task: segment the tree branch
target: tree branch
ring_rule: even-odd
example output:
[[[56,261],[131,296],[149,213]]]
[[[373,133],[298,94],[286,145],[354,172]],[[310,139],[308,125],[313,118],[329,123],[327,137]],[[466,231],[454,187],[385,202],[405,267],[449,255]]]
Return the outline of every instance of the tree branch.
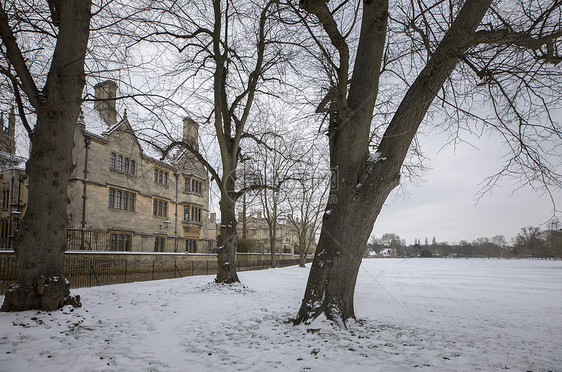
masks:
[[[33,132],[33,131],[28,122],[24,111],[24,107],[22,98],[19,89],[18,85],[17,80],[9,71],[1,67],[0,68],[0,72],[8,78],[11,82],[13,86],[13,90],[15,98],[16,103],[18,108],[18,113],[23,125],[27,132],[30,138]]]
[[[539,50],[542,46],[547,46],[547,51],[543,58],[548,62],[553,63],[557,63],[562,60],[562,56],[555,55],[553,50],[552,45],[557,39],[562,37],[562,30],[559,30],[550,34],[538,37],[534,37],[530,32],[518,32],[508,29],[499,29],[497,30],[482,30],[475,32],[472,42],[473,47],[479,44],[513,45],[532,50]]]
[[[349,51],[348,46],[344,38],[340,32],[332,14],[326,4],[326,0],[301,0],[299,5],[306,11],[314,15],[318,18],[331,41],[332,45],[338,50],[340,61],[339,67],[337,69],[338,74],[337,95],[337,101],[338,109],[341,115],[347,116],[347,84],[349,73]]]
[[[22,89],[27,96],[31,104],[35,109],[39,109],[40,102],[39,98],[40,92],[36,86],[32,76],[28,68],[25,63],[25,60],[19,47],[17,44],[16,39],[9,24],[8,18],[3,8],[2,2],[0,5],[0,36],[6,48],[8,60],[15,70],[17,75],[21,82]]]

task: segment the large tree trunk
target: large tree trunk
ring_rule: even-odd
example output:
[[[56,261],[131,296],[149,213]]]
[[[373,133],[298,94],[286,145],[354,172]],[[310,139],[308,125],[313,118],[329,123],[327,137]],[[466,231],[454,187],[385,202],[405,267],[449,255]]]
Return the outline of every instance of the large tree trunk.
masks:
[[[337,121],[330,137],[330,166],[337,171],[337,183],[330,191],[329,201],[324,215],[322,230],[301,307],[295,320],[295,324],[306,323],[323,314],[329,319],[341,325],[349,318],[355,318],[353,303],[355,283],[363,255],[373,226],[388,195],[399,184],[400,170],[416,132],[437,93],[471,43],[471,38],[489,6],[492,0],[467,0],[462,9],[425,67],[408,91],[388,127],[375,154],[370,155],[368,147],[369,130],[377,92],[380,65],[386,29],[386,1],[365,2],[361,34],[348,97],[338,96],[339,101],[345,100],[354,116],[349,116],[345,105],[338,101]],[[320,5],[311,2],[313,10]]]
[[[215,280],[218,283],[235,283],[239,282],[236,269],[237,232],[237,222],[235,216],[235,198],[233,198],[235,180],[231,177],[226,177],[224,186],[225,188],[221,196],[220,206],[221,214],[221,223],[220,234],[218,238],[218,261],[217,276]]]
[[[85,82],[84,61],[88,40],[91,2],[87,0],[57,2],[60,7],[54,10],[60,20],[59,32],[50,70],[42,93],[35,105],[37,120],[31,140],[32,149],[27,166],[27,172],[29,179],[29,196],[27,210],[15,240],[15,250],[19,263],[18,281],[7,291],[2,311],[14,311],[34,309],[53,310],[61,307],[67,303],[77,302],[69,296],[69,283],[64,276],[64,252],[67,223],[67,187],[72,165],[73,134],[80,110],[82,94]],[[23,87],[27,94],[34,89]],[[34,102],[35,96],[29,99]]]
[[[342,325],[345,320],[355,317],[353,303],[356,280],[363,255],[374,223],[388,195],[394,187],[398,185],[399,177],[398,173],[390,171],[391,167],[388,163],[381,162],[370,171],[378,175],[379,183],[371,186],[373,193],[366,194],[361,192],[362,186],[358,187],[354,179],[343,178],[336,189],[331,190],[329,199],[331,203],[327,204],[323,219],[322,230],[313,261],[303,301],[296,320],[297,324],[310,321],[323,314],[329,319]]]

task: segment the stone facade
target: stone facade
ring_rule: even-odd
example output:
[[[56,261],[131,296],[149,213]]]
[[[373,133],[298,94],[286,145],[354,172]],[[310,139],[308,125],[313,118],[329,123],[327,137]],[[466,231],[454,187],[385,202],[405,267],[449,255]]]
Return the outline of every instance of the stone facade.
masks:
[[[209,253],[216,249],[216,242],[209,237],[209,182],[206,170],[191,154],[185,151],[177,153],[174,162],[165,162],[145,155],[125,112],[121,120],[117,122],[114,97],[116,86],[113,82],[105,82],[96,86],[96,98],[104,100],[104,105],[94,104],[95,111],[107,126],[107,130],[99,135],[88,131],[88,120],[93,116],[83,117],[77,122],[74,138],[73,161],[74,167],[69,181],[68,192],[69,201],[68,212],[70,225],[77,233],[71,235],[71,246],[82,250],[99,249],[98,244],[94,249],[94,242],[82,237],[82,231],[108,233],[105,245],[108,250],[116,251]],[[197,123],[191,120],[184,120],[184,139],[197,146]]]
[[[22,218],[25,213],[28,197],[27,177],[21,165],[0,169],[0,189],[2,193],[2,198],[0,212],[0,249],[9,249],[13,248],[12,240]],[[20,164],[26,164],[22,158]]]

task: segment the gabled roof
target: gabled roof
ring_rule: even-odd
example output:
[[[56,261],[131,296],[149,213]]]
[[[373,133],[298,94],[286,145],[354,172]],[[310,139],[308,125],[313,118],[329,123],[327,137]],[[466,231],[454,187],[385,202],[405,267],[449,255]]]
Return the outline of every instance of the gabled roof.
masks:
[[[102,136],[109,137],[113,134],[118,130],[129,133],[132,135],[142,155],[144,156],[144,152],[142,147],[136,135],[134,130],[129,122],[126,109],[125,109],[123,117],[121,120],[107,131],[102,133]]]

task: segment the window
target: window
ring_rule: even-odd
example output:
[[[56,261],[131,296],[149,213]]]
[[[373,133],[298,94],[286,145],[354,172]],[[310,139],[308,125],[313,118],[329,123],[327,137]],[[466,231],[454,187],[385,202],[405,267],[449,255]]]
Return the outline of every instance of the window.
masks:
[[[155,239],[154,252],[164,252],[165,250],[165,238],[163,237],[156,236]]]
[[[154,199],[153,202],[153,215],[156,216],[163,217],[167,217],[167,214],[168,202],[160,199]]]
[[[185,249],[187,253],[196,253],[197,251],[197,240],[193,239],[186,239],[186,249]]]
[[[0,222],[0,239],[2,239],[4,244],[7,244],[7,239],[8,239],[10,235],[9,231],[9,227],[10,227],[8,219],[1,219]]]
[[[134,175],[136,170],[136,165],[134,160],[128,158],[121,155],[117,155],[116,153],[112,152],[110,155],[110,169],[117,170],[124,172],[124,173]]]
[[[115,193],[115,209],[121,209],[121,191],[117,190]]]
[[[3,192],[2,205],[2,209],[7,209],[9,205],[9,191],[8,189],[4,189]]]
[[[185,191],[188,192],[192,192],[200,194],[202,194],[202,181],[198,180],[194,178],[185,178]]]
[[[116,189],[112,188],[109,188],[108,201],[108,207],[110,208],[128,211],[134,212],[135,208],[134,206],[135,200],[135,194],[131,192]]]
[[[130,233],[110,233],[110,251],[131,251],[132,234]]]
[[[154,182],[157,183],[167,185],[168,181],[168,172],[158,169],[155,168],[154,173]]]
[[[110,208],[114,208],[114,200],[115,190],[110,188],[109,191],[109,202],[108,207]]]
[[[124,192],[123,191],[122,208],[124,210],[128,210],[128,201],[129,203],[128,193]]]
[[[201,222],[202,207],[191,205],[185,205],[184,208],[184,221],[195,222]]]

